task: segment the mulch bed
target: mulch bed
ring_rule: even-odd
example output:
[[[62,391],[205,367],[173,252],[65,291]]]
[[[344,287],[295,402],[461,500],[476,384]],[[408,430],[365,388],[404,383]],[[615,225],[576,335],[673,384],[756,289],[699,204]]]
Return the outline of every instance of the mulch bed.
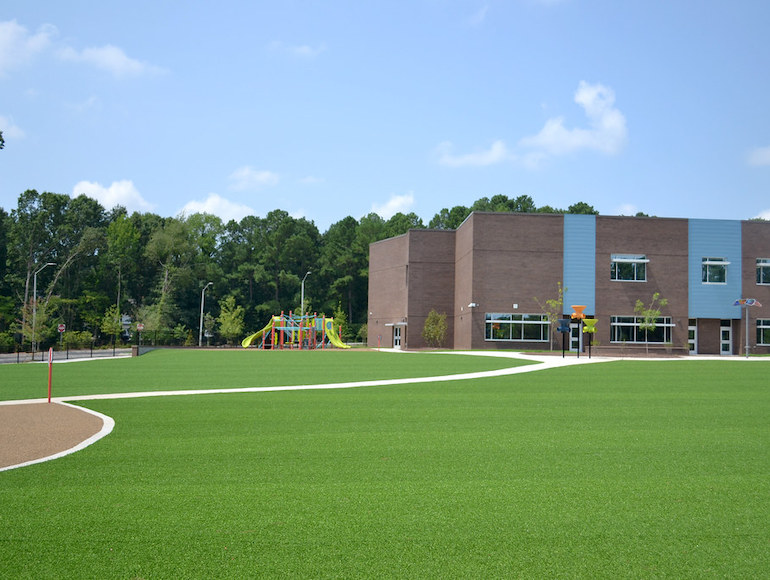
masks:
[[[0,467],[5,467],[49,456],[70,449],[100,431],[103,425],[102,419],[91,414],[66,405],[45,402],[26,404],[0,405]]]

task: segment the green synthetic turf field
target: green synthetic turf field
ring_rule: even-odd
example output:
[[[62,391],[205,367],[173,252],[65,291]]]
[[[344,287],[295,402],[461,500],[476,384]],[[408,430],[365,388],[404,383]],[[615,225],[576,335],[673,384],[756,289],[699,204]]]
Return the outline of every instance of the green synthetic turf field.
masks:
[[[766,577],[770,568],[770,400],[767,364],[730,361],[622,361],[477,380],[343,390],[256,393],[87,402],[89,406],[116,419],[114,432],[88,449],[58,460],[0,474],[0,577],[186,578],[253,577],[545,578]],[[391,366],[422,363],[426,374],[444,374],[453,357],[393,356]]]
[[[315,384],[442,375],[498,369],[530,363],[508,359],[438,353],[397,353],[370,351],[265,351],[253,349],[213,351],[177,350],[156,350],[139,357],[53,364],[53,397],[64,396],[184,389],[208,389]],[[48,365],[40,363],[0,365],[0,400],[47,398]]]

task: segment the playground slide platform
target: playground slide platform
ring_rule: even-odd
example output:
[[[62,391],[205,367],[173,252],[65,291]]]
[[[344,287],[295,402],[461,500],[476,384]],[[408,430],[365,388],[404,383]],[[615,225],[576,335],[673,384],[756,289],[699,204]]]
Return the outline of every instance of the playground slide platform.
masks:
[[[331,323],[326,326],[325,334],[331,344],[337,348],[346,349],[351,347],[342,341],[334,328],[334,324]],[[243,348],[247,348],[253,344],[267,332],[270,331],[273,326],[273,321],[271,320],[264,328],[245,338],[243,340],[241,344]]]

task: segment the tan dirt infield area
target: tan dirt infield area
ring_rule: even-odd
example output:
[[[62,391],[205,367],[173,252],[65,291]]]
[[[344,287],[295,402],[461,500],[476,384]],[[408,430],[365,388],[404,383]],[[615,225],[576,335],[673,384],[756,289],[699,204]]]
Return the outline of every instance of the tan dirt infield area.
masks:
[[[84,441],[101,430],[103,425],[103,420],[97,416],[67,405],[43,402],[13,405],[0,405],[0,468],[38,459],[68,450]]]

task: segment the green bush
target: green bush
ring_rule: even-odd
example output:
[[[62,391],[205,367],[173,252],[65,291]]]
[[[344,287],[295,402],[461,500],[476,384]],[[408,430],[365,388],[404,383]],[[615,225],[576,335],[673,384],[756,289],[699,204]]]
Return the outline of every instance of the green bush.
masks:
[[[422,333],[422,336],[428,346],[433,347],[440,347],[444,345],[446,338],[448,325],[446,321],[447,315],[438,313],[435,309],[432,309],[427,316]]]
[[[63,334],[62,340],[64,347],[70,349],[87,348],[92,344],[93,338],[91,333],[87,331],[68,331]]]
[[[16,348],[16,342],[11,332],[2,332],[0,335],[0,352],[14,352]]]

